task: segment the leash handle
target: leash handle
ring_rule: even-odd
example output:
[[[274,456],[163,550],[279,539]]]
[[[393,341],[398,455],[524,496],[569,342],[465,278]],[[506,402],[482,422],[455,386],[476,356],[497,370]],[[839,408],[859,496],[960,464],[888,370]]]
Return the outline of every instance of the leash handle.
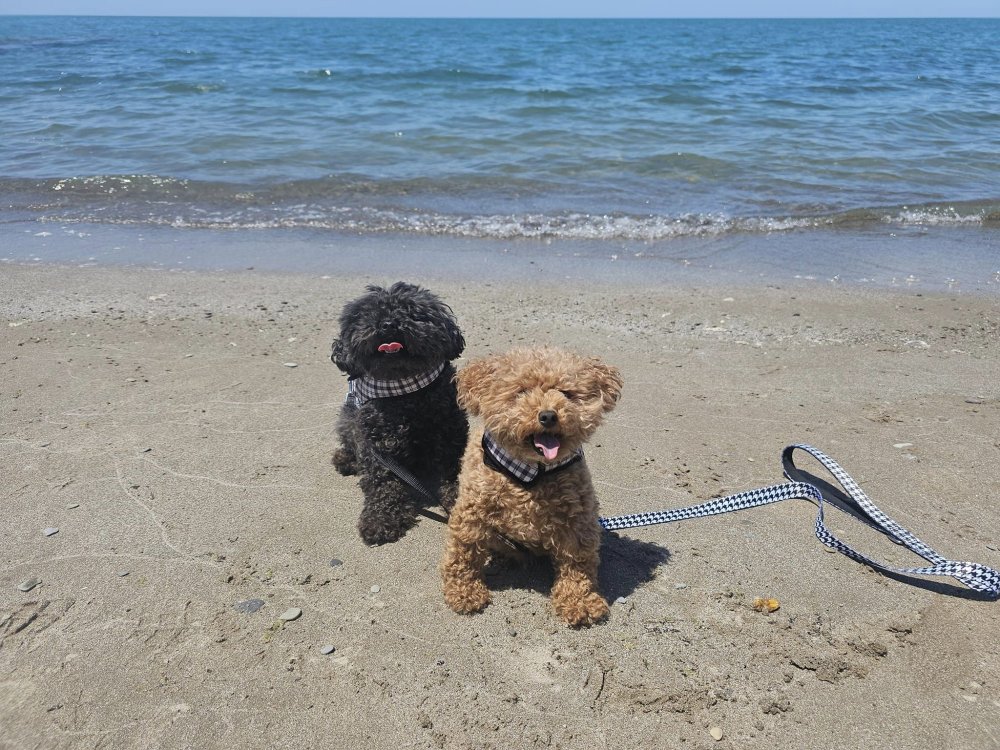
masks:
[[[770,504],[792,498],[808,499],[816,502],[818,510],[814,533],[823,544],[857,561],[884,572],[907,575],[932,575],[953,577],[969,588],[993,598],[1000,598],[1000,571],[978,563],[948,560],[879,509],[852,478],[838,463],[821,451],[806,444],[794,444],[784,448],[782,462],[788,483],[770,486],[711,500],[705,503],[678,509],[598,519],[605,530],[617,530],[703,517]],[[830,500],[816,484],[798,480],[805,475],[794,463],[794,450],[801,450],[809,454],[825,467],[844,490],[855,508],[891,539],[927,560],[932,565],[918,568],[899,568],[886,565],[859,552],[837,539],[826,527],[824,521],[824,500]]]

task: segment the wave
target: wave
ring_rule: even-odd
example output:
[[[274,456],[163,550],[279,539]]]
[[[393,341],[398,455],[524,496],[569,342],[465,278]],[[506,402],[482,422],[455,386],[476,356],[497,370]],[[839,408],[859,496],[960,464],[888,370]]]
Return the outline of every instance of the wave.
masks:
[[[215,229],[310,229],[359,234],[395,233],[500,239],[553,239],[657,242],[685,238],[823,230],[899,227],[1000,227],[1000,199],[848,208],[812,206],[808,209],[781,211],[779,205],[771,205],[766,213],[735,215],[718,210],[641,212],[620,210],[603,212],[564,208],[558,205],[600,202],[598,197],[546,193],[546,185],[508,180],[462,182],[424,180],[384,182],[354,175],[260,186],[168,178],[151,175],[118,175],[46,180],[0,179],[0,199],[10,207],[6,220],[141,225]],[[534,198],[514,205],[527,205],[542,198],[554,208],[497,212],[468,210],[482,204],[511,205],[511,194]],[[477,200],[456,210],[456,200],[474,189],[480,192]]]
[[[702,237],[744,232],[765,233],[812,228],[813,222],[807,219],[741,218],[694,214],[671,217],[596,216],[585,214],[524,214],[461,216],[366,209],[346,209],[317,211],[302,207],[282,215],[263,216],[250,212],[224,215],[154,216],[137,217],[81,216],[74,220],[84,222],[155,225],[196,229],[313,229],[355,234],[411,234],[507,240],[532,239],[660,241],[685,237]],[[47,221],[66,221],[66,217],[46,217]]]
[[[867,212],[872,218],[862,221],[857,212],[811,217],[731,217],[719,214],[686,214],[675,216],[598,215],[574,213],[541,214],[535,213],[462,216],[424,212],[362,208],[305,206],[300,205],[267,212],[257,209],[222,211],[201,208],[184,211],[146,212],[143,216],[114,211],[40,216],[40,221],[165,226],[176,228],[233,230],[312,229],[355,234],[392,233],[514,240],[519,239],[544,239],[657,242],[683,238],[711,237],[736,234],[762,234],[855,227],[862,225],[923,226],[981,226],[1000,223],[1000,214],[962,214],[949,208],[932,207],[902,211]]]

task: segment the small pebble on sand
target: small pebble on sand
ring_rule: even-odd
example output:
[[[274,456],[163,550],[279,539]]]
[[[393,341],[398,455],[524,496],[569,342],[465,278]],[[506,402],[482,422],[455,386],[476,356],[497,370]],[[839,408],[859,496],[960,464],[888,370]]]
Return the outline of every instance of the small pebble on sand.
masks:
[[[370,591],[372,594],[376,594],[380,592],[381,589],[379,585],[375,585],[371,586]]]
[[[237,611],[251,614],[256,612],[264,606],[264,601],[259,599],[251,599],[249,600],[239,601],[233,606]]]
[[[30,591],[41,583],[41,579],[35,578],[31,578],[21,583],[18,587],[19,591],[26,592]]]
[[[74,509],[79,507],[79,503],[72,503],[67,506],[67,509]]]
[[[627,602],[627,598],[623,596],[620,596],[616,598],[615,603],[618,604],[623,604]]]
[[[723,738],[724,734],[722,729],[717,726],[712,726],[709,731],[710,734],[714,740],[719,741]]]
[[[290,368],[294,368],[298,366],[298,364],[294,362],[288,362],[284,363],[284,366]]]
[[[320,648],[320,654],[327,655],[332,654],[336,650],[335,646],[327,644]]]
[[[302,610],[298,608],[292,608],[288,609],[279,616],[279,619],[288,622],[298,619],[302,614]]]
[[[53,536],[59,532],[59,528],[55,527],[48,527],[44,529],[43,528],[42,532],[46,537]]]
[[[329,565],[332,567],[337,567],[342,565],[343,563],[340,559],[334,558],[332,560],[331,558]]]

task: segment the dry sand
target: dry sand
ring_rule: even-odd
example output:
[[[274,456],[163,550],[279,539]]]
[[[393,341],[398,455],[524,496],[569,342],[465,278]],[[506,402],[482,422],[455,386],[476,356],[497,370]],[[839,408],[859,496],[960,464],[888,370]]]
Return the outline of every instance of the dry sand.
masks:
[[[444,607],[437,571],[444,529],[426,519],[396,544],[367,549],[355,534],[360,490],[328,463],[345,382],[327,358],[339,306],[371,279],[241,273],[224,274],[5,265],[0,358],[3,493],[0,536],[0,748],[969,748],[1000,748],[1000,604],[972,597],[950,579],[918,586],[888,578],[823,548],[813,535],[814,506],[799,500],[733,515],[637,530],[606,540],[601,578],[613,611],[607,623],[577,632],[559,624],[547,604],[552,572],[542,562],[491,571],[494,602],[481,616],[460,617]],[[587,452],[605,515],[673,507],[782,480],[778,455],[787,442],[808,442],[835,456],[883,509],[946,556],[1000,566],[1000,315],[995,297],[861,291],[821,285],[681,289],[593,284],[477,284],[452,280],[423,280],[452,304],[464,328],[472,357],[520,343],[552,343],[600,356],[622,368],[624,397]],[[830,527],[877,557],[910,566],[918,561],[840,512],[829,512]],[[750,607],[755,596],[777,597],[782,607],[768,616]],[[233,605],[256,598],[265,604],[254,614]],[[16,587],[33,576],[43,581],[27,594]],[[278,619],[290,606],[304,613],[291,623]]]

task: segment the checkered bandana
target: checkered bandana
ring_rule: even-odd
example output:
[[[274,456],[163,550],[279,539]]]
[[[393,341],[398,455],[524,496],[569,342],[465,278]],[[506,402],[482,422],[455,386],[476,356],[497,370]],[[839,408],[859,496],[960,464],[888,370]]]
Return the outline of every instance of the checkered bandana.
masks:
[[[346,401],[359,407],[371,400],[402,396],[416,392],[432,384],[442,374],[447,364],[442,362],[439,366],[425,373],[395,380],[383,380],[362,376],[348,380],[348,390]]]
[[[491,468],[505,474],[525,486],[530,486],[544,476],[565,468],[583,458],[582,448],[578,449],[574,454],[556,464],[528,463],[513,457],[502,449],[488,431],[484,431],[482,443],[484,454],[484,463]]]

